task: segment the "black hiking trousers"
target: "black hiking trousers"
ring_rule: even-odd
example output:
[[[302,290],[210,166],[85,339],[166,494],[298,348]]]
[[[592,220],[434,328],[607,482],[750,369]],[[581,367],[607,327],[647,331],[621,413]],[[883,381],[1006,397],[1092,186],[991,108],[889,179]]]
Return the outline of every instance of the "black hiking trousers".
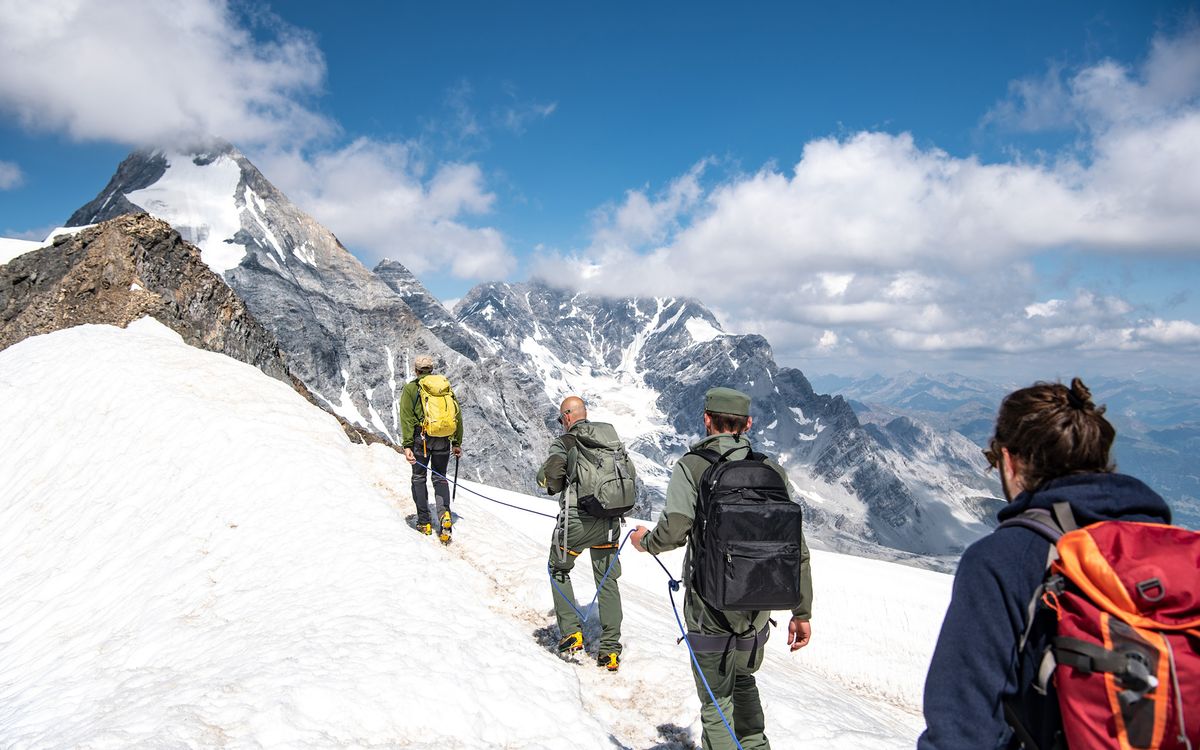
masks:
[[[438,518],[450,510],[450,493],[449,484],[446,478],[451,452],[451,443],[449,437],[433,437],[419,434],[414,441],[413,450],[417,463],[412,466],[412,494],[417,513],[417,524],[431,523],[428,501],[427,474],[426,465],[436,472],[432,477],[437,507]]]

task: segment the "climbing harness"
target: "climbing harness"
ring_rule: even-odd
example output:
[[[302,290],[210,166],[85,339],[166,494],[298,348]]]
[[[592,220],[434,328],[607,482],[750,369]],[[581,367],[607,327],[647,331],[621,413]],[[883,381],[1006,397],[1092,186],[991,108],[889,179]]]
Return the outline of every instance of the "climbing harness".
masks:
[[[595,604],[608,577],[619,558],[625,543],[633,532],[631,529],[625,536],[609,564],[604,575],[596,587],[596,592],[592,600],[583,610],[588,610]],[[547,569],[551,583],[556,592],[563,598],[579,617],[582,623],[588,621],[589,616],[576,607],[572,599],[566,595],[555,580],[553,568],[548,564]],[[595,548],[611,548],[611,544],[606,547],[602,545]]]

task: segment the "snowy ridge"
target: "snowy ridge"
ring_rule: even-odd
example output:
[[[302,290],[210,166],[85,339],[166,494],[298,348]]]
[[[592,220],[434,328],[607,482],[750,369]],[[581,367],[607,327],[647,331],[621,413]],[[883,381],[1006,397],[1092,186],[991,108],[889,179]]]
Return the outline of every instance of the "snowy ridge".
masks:
[[[625,551],[621,580],[625,613],[623,667],[616,675],[557,657],[544,563],[551,520],[475,498],[467,489],[550,514],[553,503],[466,482],[458,494],[455,544],[446,550],[410,529],[407,465],[393,450],[348,444],[333,419],[261,372],[225,357],[189,348],[156,322],[140,321],[126,330],[88,325],[29,339],[0,353],[0,485],[19,488],[0,497],[0,595],[11,614],[0,625],[0,745],[19,747],[227,746],[476,748],[649,747],[683,750],[698,740],[698,704],[666,596],[665,577],[651,558]],[[918,731],[921,682],[949,593],[950,577],[879,562],[814,552],[814,644],[790,656],[778,631],[772,637],[759,681],[773,744],[849,750],[911,747]],[[584,575],[575,575],[581,600],[592,596]],[[678,550],[662,560],[678,571]]]

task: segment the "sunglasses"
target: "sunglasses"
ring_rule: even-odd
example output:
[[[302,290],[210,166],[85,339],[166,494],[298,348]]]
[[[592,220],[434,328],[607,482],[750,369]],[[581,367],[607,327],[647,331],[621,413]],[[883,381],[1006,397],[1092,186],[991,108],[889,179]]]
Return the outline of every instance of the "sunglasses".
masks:
[[[1002,446],[994,437],[990,439],[988,448],[982,451],[991,468],[995,469],[999,469],[1002,454],[1001,453]]]
[[[556,420],[559,425],[563,425],[564,421],[564,417],[572,411],[568,409],[559,414]]]

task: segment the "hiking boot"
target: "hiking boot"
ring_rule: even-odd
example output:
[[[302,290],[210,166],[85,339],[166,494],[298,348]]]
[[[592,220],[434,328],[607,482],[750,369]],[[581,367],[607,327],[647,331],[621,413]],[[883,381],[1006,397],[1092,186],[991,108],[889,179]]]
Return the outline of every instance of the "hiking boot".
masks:
[[[418,523],[415,528],[421,533],[425,535],[432,535],[432,523]]]
[[[559,653],[569,653],[582,651],[584,643],[582,632],[576,631],[566,636],[559,641],[558,646]]]
[[[613,672],[618,671],[619,667],[619,654],[615,652],[611,652],[607,654],[599,654],[597,658],[597,666],[606,668],[608,671]]]
[[[449,543],[451,538],[452,526],[451,516],[448,510],[442,513],[440,521],[441,530],[439,538],[442,543]]]

